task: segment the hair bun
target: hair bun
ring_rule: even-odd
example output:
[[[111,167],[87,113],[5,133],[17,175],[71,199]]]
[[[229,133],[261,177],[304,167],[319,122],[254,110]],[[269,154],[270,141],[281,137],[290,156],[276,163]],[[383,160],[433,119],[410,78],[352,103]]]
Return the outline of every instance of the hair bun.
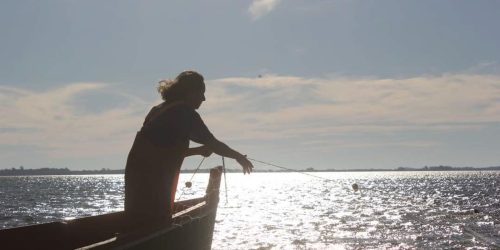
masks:
[[[167,79],[159,81],[157,89],[161,96],[164,101],[172,102],[178,100],[183,100],[187,94],[193,91],[200,89],[205,89],[204,80],[202,75],[195,71],[183,71],[173,80]]]
[[[163,96],[163,95],[167,90],[168,89],[174,84],[174,80],[167,79],[163,79],[158,82],[158,85],[157,89],[159,93]]]

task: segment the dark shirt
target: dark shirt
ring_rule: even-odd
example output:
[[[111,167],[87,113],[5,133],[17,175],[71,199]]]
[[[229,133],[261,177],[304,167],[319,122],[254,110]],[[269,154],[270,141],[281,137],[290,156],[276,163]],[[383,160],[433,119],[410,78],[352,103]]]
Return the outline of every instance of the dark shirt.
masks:
[[[179,146],[189,146],[189,140],[202,144],[205,144],[214,139],[214,137],[205,124],[198,113],[194,109],[183,103],[171,104],[162,103],[160,105],[153,107],[146,117],[146,118],[140,132],[150,140],[154,145],[162,147]]]

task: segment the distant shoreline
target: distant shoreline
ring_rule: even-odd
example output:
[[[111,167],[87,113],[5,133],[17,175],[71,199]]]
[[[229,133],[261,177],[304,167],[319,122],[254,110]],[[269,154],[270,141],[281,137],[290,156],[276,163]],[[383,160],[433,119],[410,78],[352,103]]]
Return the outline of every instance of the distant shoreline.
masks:
[[[500,166],[484,167],[479,168],[469,167],[434,166],[426,167],[419,168],[413,168],[401,167],[394,169],[351,169],[353,170],[343,169],[340,170],[336,169],[316,170],[311,168],[293,171],[289,170],[254,170],[254,172],[287,173],[285,172],[394,172],[417,171],[500,171]],[[93,175],[116,174],[124,174],[125,170],[124,169],[114,170],[110,169],[92,170],[71,170],[67,168],[51,168],[25,169],[21,166],[20,168],[0,169],[0,176],[23,176],[58,175]],[[194,173],[195,169],[186,169],[181,171],[181,173]],[[241,170],[239,169],[227,169],[228,173],[241,172]],[[199,169],[198,173],[205,173],[209,172],[209,169]]]

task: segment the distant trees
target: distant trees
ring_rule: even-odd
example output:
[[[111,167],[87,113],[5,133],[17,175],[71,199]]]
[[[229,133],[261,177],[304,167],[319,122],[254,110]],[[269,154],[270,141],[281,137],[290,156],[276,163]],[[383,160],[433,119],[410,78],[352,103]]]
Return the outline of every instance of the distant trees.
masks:
[[[41,175],[90,175],[113,174],[124,174],[124,169],[114,170],[107,168],[102,168],[99,170],[71,170],[67,168],[51,168],[29,169],[25,169],[22,165],[18,168],[13,167],[6,169],[0,169],[0,176],[18,176]],[[274,170],[272,169],[256,171],[257,172],[341,172],[364,171],[475,171],[484,170],[489,171],[500,170],[500,166],[484,167],[480,168],[470,167],[457,167],[445,166],[439,165],[441,166],[425,166],[421,168],[415,168],[403,167],[401,166],[395,169],[347,169],[341,170],[331,169],[317,170],[313,168],[308,168],[301,170]],[[192,173],[196,171],[193,169],[184,169],[180,172],[187,173]],[[228,172],[240,172],[240,169],[227,169]],[[202,169],[197,172],[202,172],[207,173],[210,169]]]
[[[22,165],[18,168],[2,169],[0,171],[0,176],[16,176],[39,175],[75,175],[98,174],[120,174],[124,173],[124,170],[112,170],[108,168],[103,168],[100,170],[81,170],[73,171],[67,168],[51,168],[29,169],[25,169]]]

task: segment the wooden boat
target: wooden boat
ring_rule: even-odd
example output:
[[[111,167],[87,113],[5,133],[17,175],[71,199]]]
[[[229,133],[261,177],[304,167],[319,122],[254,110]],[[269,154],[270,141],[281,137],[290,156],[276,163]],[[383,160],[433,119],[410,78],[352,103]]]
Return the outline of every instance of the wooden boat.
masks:
[[[211,169],[209,182],[204,197],[176,202],[174,206],[173,224],[151,225],[124,231],[124,212],[119,212],[102,215],[80,218],[68,221],[56,222],[0,230],[0,249],[106,249],[210,249],[211,245],[216,214],[219,198],[219,190],[221,178],[222,166]]]

